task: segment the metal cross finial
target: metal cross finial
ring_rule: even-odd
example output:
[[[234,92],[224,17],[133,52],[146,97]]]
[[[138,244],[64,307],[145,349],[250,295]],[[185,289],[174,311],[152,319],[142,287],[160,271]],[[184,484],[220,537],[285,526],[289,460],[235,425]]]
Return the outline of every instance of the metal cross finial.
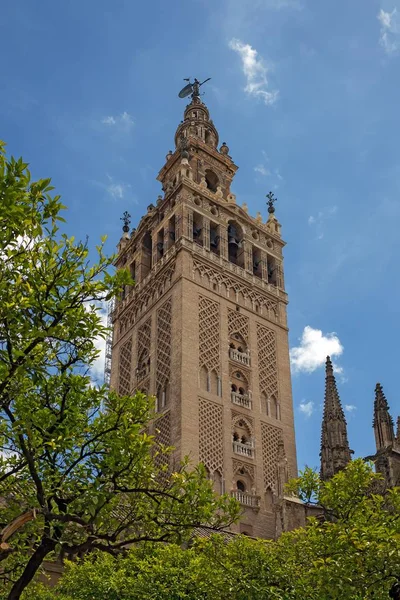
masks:
[[[122,228],[125,233],[128,233],[129,231],[129,226],[131,222],[131,215],[127,212],[129,211],[125,211],[120,219],[121,220],[123,221],[123,228]]]
[[[272,191],[270,191],[266,196],[268,200],[267,203],[268,207],[268,211],[271,215],[272,214],[275,212],[274,204],[277,200]]]

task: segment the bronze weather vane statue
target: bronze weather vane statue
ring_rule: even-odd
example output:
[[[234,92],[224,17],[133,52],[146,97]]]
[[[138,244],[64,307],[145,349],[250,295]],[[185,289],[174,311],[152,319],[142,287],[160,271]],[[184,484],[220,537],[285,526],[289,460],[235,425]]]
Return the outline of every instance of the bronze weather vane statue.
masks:
[[[178,95],[181,98],[185,98],[191,94],[192,99],[199,98],[200,94],[200,87],[212,78],[208,78],[201,83],[196,77],[193,83],[191,83],[189,78],[184,78],[184,81],[190,82],[187,85],[182,88]]]

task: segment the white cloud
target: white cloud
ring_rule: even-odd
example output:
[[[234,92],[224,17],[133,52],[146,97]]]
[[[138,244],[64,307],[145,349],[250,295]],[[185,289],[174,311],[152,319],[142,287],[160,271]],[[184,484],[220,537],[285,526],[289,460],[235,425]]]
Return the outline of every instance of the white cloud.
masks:
[[[109,183],[106,187],[107,192],[114,200],[118,200],[124,198],[129,190],[131,186],[127,184],[120,182],[115,182],[113,178],[109,174],[107,176]]]
[[[337,210],[337,205],[332,206],[324,209],[318,212],[317,215],[310,215],[308,218],[308,224],[315,227],[317,239],[322,239],[324,236],[324,225],[326,221],[330,219],[336,214]]]
[[[270,162],[268,156],[264,150],[262,150],[263,160],[257,165],[253,168],[254,172],[255,172],[263,177],[270,177],[270,184],[273,189],[278,189],[280,185],[284,182],[284,179],[280,172],[278,168],[274,168],[269,165]]]
[[[109,117],[104,117],[101,122],[104,124],[111,125],[115,125],[116,123],[116,121],[114,117],[112,116],[107,116]]]
[[[260,164],[255,167],[254,166],[254,171],[261,174],[262,176],[266,176],[270,175],[270,172],[264,165]]]
[[[106,347],[106,341],[103,337],[99,336],[95,339],[94,344],[99,353],[99,354],[90,369],[90,374],[93,385],[102,384],[104,381],[105,355]],[[107,325],[107,316],[108,306],[106,300],[95,304],[85,304],[85,309],[89,312],[93,310],[97,312],[101,319],[101,323],[105,328]]]
[[[345,405],[344,407],[346,412],[352,412],[356,410],[358,408],[354,405]]]
[[[323,334],[321,330],[306,326],[300,339],[300,345],[290,350],[290,356],[293,372],[298,373],[302,372],[311,373],[320,367],[324,365],[327,356],[336,357],[340,356],[343,352],[343,347],[336,333],[331,333]],[[336,373],[340,373],[344,370],[334,364],[334,369]]]
[[[271,105],[278,99],[278,91],[267,91],[268,83],[267,74],[268,70],[261,57],[259,57],[257,50],[237,39],[233,38],[229,43],[229,47],[233,50],[238,53],[242,61],[242,69],[246,79],[246,85],[244,89],[249,95],[262,99],[266,105]]]
[[[111,183],[107,188],[108,193],[115,199],[123,198],[124,194],[124,188],[122,184],[112,183]]]
[[[313,414],[314,408],[314,403],[311,401],[307,402],[307,403],[303,401],[299,406],[299,410],[308,418]]]
[[[134,125],[134,121],[131,115],[125,111],[116,117],[111,115],[104,117],[101,121],[101,123],[110,127],[112,127],[121,132],[125,133],[129,133]]]
[[[380,34],[380,43],[387,55],[394,55],[400,50],[400,15],[395,7],[392,12],[386,12],[382,8],[377,16],[377,18],[381,25]]]

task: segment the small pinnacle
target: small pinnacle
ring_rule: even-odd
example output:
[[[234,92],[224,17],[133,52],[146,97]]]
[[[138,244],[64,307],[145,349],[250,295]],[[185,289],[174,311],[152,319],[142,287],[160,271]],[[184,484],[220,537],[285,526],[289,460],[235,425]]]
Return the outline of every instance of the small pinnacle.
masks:
[[[123,228],[122,228],[124,233],[128,233],[129,231],[131,220],[131,215],[127,212],[129,211],[125,211],[120,219],[121,220],[123,221]]]
[[[275,210],[274,204],[277,200],[272,191],[270,191],[266,196],[268,200],[267,202],[268,210],[269,213],[272,214],[276,211]]]

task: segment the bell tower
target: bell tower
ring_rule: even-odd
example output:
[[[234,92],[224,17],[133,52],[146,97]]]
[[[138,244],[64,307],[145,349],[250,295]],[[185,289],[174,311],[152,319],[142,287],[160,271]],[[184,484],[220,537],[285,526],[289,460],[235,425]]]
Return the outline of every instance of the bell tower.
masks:
[[[191,96],[175,135],[175,150],[169,152],[158,176],[163,192],[130,233],[125,229],[118,248],[117,268],[128,268],[137,283],[124,291],[114,310],[111,386],[123,394],[139,389],[157,397],[157,414],[154,429],[159,442],[175,447],[170,464],[188,455],[193,463],[203,462],[217,492],[232,494],[243,506],[243,516],[233,530],[255,536],[273,538],[277,530],[278,505],[283,496],[284,483],[297,472],[286,313],[287,297],[284,287],[282,252],[284,246],[275,212],[273,194],[268,195],[268,218],[265,222],[259,212],[255,218],[249,215],[246,203],[239,206],[230,186],[237,170],[225,141],[219,146],[219,135],[194,83]]]

